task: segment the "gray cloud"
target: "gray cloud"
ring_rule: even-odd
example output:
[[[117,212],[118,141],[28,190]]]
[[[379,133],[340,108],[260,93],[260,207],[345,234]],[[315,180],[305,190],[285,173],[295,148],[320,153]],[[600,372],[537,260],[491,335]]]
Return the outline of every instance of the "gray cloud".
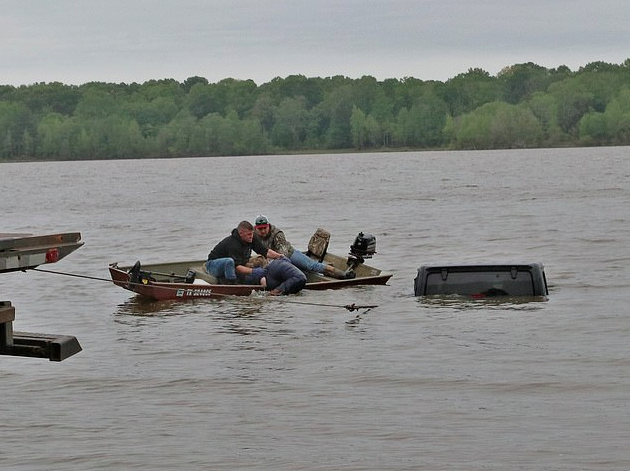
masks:
[[[254,80],[259,84],[278,76],[301,74],[308,76],[346,75],[352,77],[371,75],[380,78],[413,76],[422,79],[446,80],[474,66],[495,74],[506,65],[531,61],[547,67],[566,65],[574,69],[593,61],[623,62],[628,56],[630,2],[607,0],[598,2],[554,0],[545,1],[453,0],[446,2],[439,0],[351,0],[334,2],[317,0],[252,0],[106,1],[57,0],[53,2],[30,0],[4,1],[0,29],[0,83],[13,85],[55,81],[78,84],[89,81],[140,82],[150,79],[173,78],[180,80],[198,74],[214,82],[229,77]]]

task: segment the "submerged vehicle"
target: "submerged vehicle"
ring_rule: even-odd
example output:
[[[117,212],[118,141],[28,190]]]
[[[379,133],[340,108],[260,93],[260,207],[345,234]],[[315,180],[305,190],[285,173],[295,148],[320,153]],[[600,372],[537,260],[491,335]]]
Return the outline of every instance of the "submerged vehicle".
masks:
[[[264,290],[263,285],[223,284],[215,277],[207,273],[205,266],[206,259],[148,264],[136,263],[130,266],[119,266],[117,262],[109,264],[109,271],[114,284],[152,300],[183,300],[199,298],[221,298],[227,296],[247,296],[254,292]],[[318,230],[309,243],[309,248],[305,253],[313,259],[347,272],[352,272],[354,276],[342,279],[311,272],[307,272],[307,282],[304,289],[311,290],[337,289],[356,285],[385,285],[393,274],[365,264],[365,258],[371,258],[376,252],[376,237],[361,232],[350,247],[349,255],[345,257],[327,253],[328,241],[315,236],[323,231]]]
[[[542,297],[548,295],[547,281],[542,263],[529,263],[433,264],[421,266],[414,281],[415,296],[440,295],[460,295],[478,298],[505,296],[519,296]]]

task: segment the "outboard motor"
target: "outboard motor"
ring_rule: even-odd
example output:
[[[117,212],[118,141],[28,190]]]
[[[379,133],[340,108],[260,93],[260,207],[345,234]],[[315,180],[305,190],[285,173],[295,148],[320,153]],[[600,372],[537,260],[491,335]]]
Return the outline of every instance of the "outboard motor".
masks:
[[[141,270],[141,264],[138,260],[134,265],[129,271],[129,282],[133,284],[140,284],[138,283],[146,284],[150,281],[156,281],[154,277],[149,272],[145,272]]]
[[[360,232],[355,239],[354,243],[350,247],[350,251],[347,264],[352,268],[354,268],[364,262],[364,258],[371,258],[376,252],[376,239],[373,235]]]

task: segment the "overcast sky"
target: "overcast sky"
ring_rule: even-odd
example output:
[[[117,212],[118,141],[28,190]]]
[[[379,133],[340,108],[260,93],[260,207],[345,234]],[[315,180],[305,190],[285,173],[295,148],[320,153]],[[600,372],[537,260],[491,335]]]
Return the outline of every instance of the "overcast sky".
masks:
[[[225,78],[252,79],[259,85],[277,77],[300,74],[310,77],[347,76],[353,78],[370,75],[379,79],[413,77],[424,80],[447,80],[471,68],[482,68],[494,76],[505,66],[531,61],[551,69],[566,64],[572,71],[591,62],[598,61],[620,64],[630,57],[630,0],[249,0],[0,0],[0,84],[19,85],[56,81],[68,84],[80,84],[91,81],[141,83],[147,80],[170,78],[182,81],[191,76],[203,76],[213,83]]]

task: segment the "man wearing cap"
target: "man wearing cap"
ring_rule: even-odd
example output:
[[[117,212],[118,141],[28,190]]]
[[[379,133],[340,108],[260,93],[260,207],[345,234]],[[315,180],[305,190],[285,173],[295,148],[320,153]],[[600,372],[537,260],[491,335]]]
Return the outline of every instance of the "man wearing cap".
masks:
[[[297,267],[302,270],[324,274],[332,277],[344,279],[347,278],[354,278],[355,274],[352,270],[344,271],[337,269],[330,265],[323,264],[312,259],[302,252],[295,249],[286,239],[282,230],[271,224],[265,215],[258,215],[255,220],[255,229],[258,236],[264,246],[286,256]]]
[[[248,284],[257,284],[260,277],[256,270],[263,270],[259,268],[248,267],[247,264],[251,256],[252,250],[262,256],[273,259],[280,258],[281,254],[265,246],[254,232],[254,227],[247,221],[241,221],[236,228],[232,230],[231,235],[225,238],[216,245],[209,254],[205,267],[207,272],[229,284],[234,284],[241,282]]]

